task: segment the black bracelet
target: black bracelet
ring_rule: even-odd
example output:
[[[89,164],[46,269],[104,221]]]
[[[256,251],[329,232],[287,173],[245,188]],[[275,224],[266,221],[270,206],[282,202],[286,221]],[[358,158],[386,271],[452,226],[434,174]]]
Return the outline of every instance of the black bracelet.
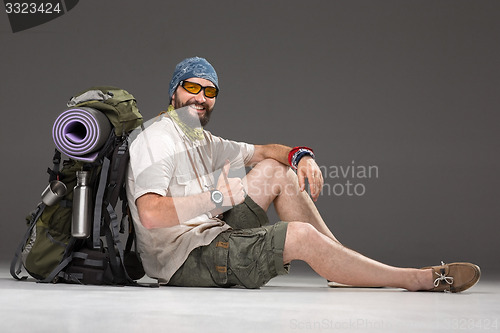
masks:
[[[302,149],[297,150],[293,156],[291,160],[292,161],[291,166],[296,170],[301,159],[305,156],[310,156],[314,159],[315,157],[313,151],[309,149],[305,148],[300,148]]]

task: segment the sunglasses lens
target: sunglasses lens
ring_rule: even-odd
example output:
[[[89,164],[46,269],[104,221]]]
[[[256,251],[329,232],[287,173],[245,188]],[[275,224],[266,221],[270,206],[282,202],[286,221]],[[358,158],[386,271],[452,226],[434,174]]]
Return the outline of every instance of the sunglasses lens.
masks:
[[[187,91],[193,94],[196,94],[200,92],[202,88],[202,86],[198,84],[186,81],[184,81],[182,85]]]
[[[218,92],[218,91],[216,87],[205,87],[205,95],[210,98],[216,97]]]
[[[199,84],[192,82],[187,81],[183,81],[182,83],[182,87],[187,91],[190,93],[194,94],[198,94],[203,88],[204,90],[205,97],[212,98],[216,97],[218,93],[218,89],[216,87],[212,87],[208,86],[207,87],[203,87]]]

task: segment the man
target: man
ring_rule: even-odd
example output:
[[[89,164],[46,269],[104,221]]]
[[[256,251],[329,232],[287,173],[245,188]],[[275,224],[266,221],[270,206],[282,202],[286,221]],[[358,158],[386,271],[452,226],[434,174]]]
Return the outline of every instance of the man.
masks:
[[[135,139],[130,148],[131,159],[128,176],[127,193],[138,238],[139,251],[147,274],[165,284],[181,286],[228,286],[239,285],[249,288],[258,288],[279,274],[286,274],[291,260],[304,260],[320,275],[330,281],[357,286],[383,286],[403,288],[412,291],[422,290],[459,292],[468,289],[479,280],[480,268],[470,263],[456,263],[420,269],[392,267],[365,257],[343,246],[329,230],[315,206],[323,185],[323,178],[311,148],[303,147],[288,147],[276,144],[254,145],[222,139],[202,129],[208,122],[213,111],[219,89],[218,78],[214,68],[203,58],[194,57],[183,60],[176,67],[169,88],[170,105],[166,114],[158,118]],[[273,203],[281,221],[269,226],[266,211]],[[245,167],[252,167],[248,174],[231,175],[230,170],[241,170]],[[306,178],[309,183],[311,196],[305,190]]]

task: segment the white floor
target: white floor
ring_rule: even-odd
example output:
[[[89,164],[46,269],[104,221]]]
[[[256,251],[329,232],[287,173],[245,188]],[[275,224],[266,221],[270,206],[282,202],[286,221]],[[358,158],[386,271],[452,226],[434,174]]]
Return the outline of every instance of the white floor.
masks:
[[[38,284],[31,280],[21,282],[12,280],[5,265],[0,268],[0,332],[198,332],[337,332],[348,331],[371,332],[493,332],[500,331],[500,278],[483,276],[482,280],[470,290],[460,294],[429,293],[421,292],[413,293],[397,289],[341,289],[327,288],[326,281],[307,271],[292,271],[289,276],[278,277],[259,290],[203,288],[181,288],[169,287],[153,288],[87,286],[60,284]]]

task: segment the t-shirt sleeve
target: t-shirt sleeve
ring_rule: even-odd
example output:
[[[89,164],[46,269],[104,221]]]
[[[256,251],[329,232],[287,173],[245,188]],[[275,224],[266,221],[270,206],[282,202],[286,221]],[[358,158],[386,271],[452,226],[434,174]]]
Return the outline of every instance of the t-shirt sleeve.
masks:
[[[224,139],[220,137],[215,136],[208,132],[208,137],[210,141],[213,151],[214,170],[221,169],[224,165],[227,159],[231,162],[231,167],[238,168],[243,168],[250,161],[253,156],[255,149],[254,145],[242,142],[240,142]]]

